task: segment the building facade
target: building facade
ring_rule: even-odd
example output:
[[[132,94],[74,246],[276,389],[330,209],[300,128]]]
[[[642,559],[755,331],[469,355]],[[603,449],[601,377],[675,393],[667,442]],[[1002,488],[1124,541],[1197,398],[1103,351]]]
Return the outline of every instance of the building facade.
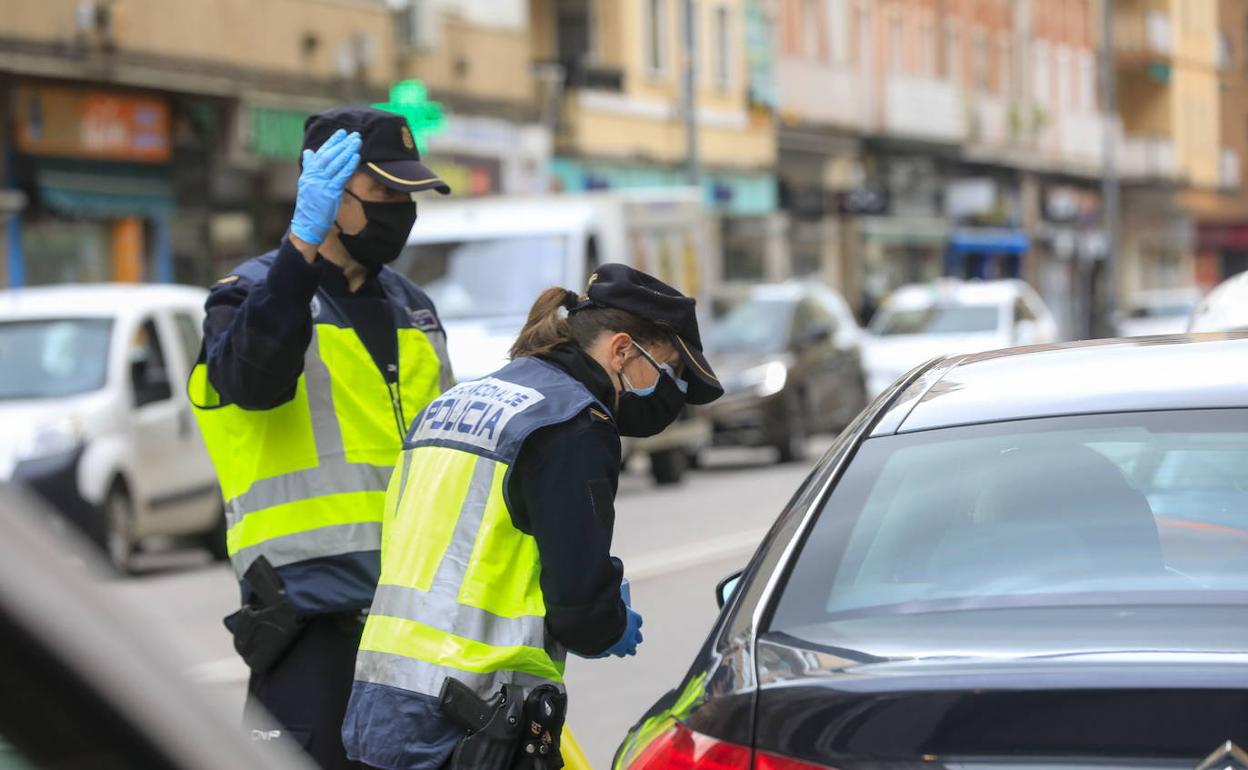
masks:
[[[6,285],[91,280],[179,280],[201,284],[238,258],[275,243],[288,221],[297,167],[298,136],[307,113],[334,103],[372,101],[384,96],[394,72],[393,15],[384,2],[363,0],[186,0],[173,11],[165,0],[51,0],[39,3],[0,1],[0,90],[3,187],[26,204],[19,213],[7,217],[4,258]]]
[[[598,0],[531,0],[532,26],[539,69],[545,72],[545,96],[555,128],[555,155],[550,169],[554,189],[566,191],[682,186],[691,182],[682,81],[686,57],[684,4],[678,0],[643,0],[621,3]],[[777,216],[774,113],[769,98],[770,17],[756,0],[716,0],[694,3],[696,152],[700,167],[697,180],[710,207],[722,215],[723,279],[749,281],[782,277],[784,243]]]

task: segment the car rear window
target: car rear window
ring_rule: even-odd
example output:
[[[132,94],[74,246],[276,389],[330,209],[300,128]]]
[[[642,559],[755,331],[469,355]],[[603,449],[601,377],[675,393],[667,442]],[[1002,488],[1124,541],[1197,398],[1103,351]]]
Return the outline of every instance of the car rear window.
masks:
[[[1037,605],[1216,603],[1248,603],[1248,419],[1248,409],[1073,416],[951,428],[867,439],[823,507],[798,556],[773,617],[772,628],[804,625],[864,614],[922,612],[975,607],[1005,608]]]
[[[915,308],[883,309],[873,320],[871,327],[872,332],[879,335],[950,334],[979,333],[996,331],[999,325],[1001,312],[999,306],[986,304],[974,305],[948,304]]]

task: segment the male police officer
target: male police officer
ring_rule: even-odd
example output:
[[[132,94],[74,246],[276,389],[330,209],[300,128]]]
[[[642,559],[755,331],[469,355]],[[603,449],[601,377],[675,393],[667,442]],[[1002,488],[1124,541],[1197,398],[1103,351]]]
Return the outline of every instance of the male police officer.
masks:
[[[443,332],[431,301],[418,287],[385,265],[399,255],[417,215],[412,193],[433,188],[446,195],[450,188],[421,163],[405,118],[371,108],[342,108],[311,116],[306,123],[296,205],[288,236],[278,249],[245,263],[214,285],[206,304],[205,342],[188,388],[226,500],[227,548],[242,588],[243,610],[227,619],[238,650],[252,670],[245,721],[258,741],[287,733],[325,768],[356,767],[345,758],[339,730],[352,683],[355,652],[379,574],[379,539],[386,488],[409,422],[452,381]]]

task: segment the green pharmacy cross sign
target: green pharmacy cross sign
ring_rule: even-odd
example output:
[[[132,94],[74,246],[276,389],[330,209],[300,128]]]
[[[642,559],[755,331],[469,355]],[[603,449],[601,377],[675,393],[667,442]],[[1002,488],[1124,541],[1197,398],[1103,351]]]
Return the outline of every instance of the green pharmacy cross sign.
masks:
[[[428,137],[445,129],[446,116],[440,103],[429,100],[424,84],[416,80],[405,80],[394,84],[390,89],[388,102],[373,104],[375,108],[398,114],[406,119],[420,152],[425,153]]]

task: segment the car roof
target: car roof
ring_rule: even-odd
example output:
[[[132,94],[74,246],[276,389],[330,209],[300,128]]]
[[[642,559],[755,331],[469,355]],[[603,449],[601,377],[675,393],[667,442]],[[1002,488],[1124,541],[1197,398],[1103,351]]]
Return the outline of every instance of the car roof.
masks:
[[[929,283],[905,285],[891,292],[884,305],[890,309],[927,307],[938,302],[965,304],[1000,304],[1012,301],[1026,292],[1026,285],[1023,281],[1015,279],[992,281],[963,281],[955,279],[943,279]]]
[[[1248,380],[1243,363],[1248,357],[1248,333],[1218,333],[1089,341],[1009,349],[943,358],[927,364],[884,411],[872,431],[873,436],[963,425],[1078,414],[1213,408],[1248,407]]]
[[[206,289],[182,285],[105,283],[101,284],[68,284],[0,290],[0,319],[67,317],[110,317],[131,315],[155,308],[173,305],[191,305],[202,306],[207,294]]]

